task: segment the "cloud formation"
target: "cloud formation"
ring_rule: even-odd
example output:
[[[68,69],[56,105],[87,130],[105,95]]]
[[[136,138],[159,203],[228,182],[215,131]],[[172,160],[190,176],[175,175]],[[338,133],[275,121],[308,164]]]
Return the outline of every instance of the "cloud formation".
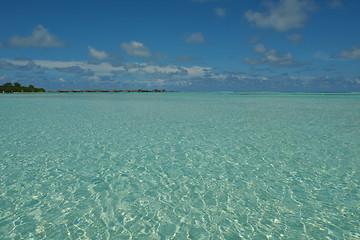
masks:
[[[40,66],[35,63],[35,62],[31,60],[28,60],[20,61],[24,63],[20,65],[16,64],[16,62],[10,62],[5,60],[1,60],[0,58],[0,68],[1,70],[14,71],[32,71],[32,70],[40,68]]]
[[[145,47],[143,43],[135,41],[130,41],[132,42],[128,43],[125,42],[121,44],[122,49],[125,50],[128,56],[144,58],[149,57],[153,54],[151,52],[146,46]]]
[[[198,33],[191,33],[193,34],[186,33],[185,36],[185,42],[190,43],[205,43],[205,41],[204,37],[201,32],[196,32]]]
[[[193,66],[187,67],[172,65],[158,65],[146,63],[133,63],[125,64],[120,67],[115,67],[108,63],[103,62],[97,65],[88,64],[86,61],[80,62],[73,61],[65,62],[45,60],[20,60],[0,59],[0,68],[5,71],[12,71],[25,70],[28,72],[16,72],[16,75],[10,72],[12,82],[13,81],[29,82],[30,85],[35,81],[39,81],[46,82],[53,81],[57,87],[70,86],[81,86],[77,84],[85,80],[93,88],[117,88],[120,86],[124,88],[142,88],[145,86],[156,88],[170,86],[176,89],[201,90],[205,89],[211,91],[242,89],[242,91],[289,91],[294,89],[304,91],[310,90],[315,91],[352,91],[360,87],[360,81],[359,77],[353,77],[349,78],[338,76],[333,77],[317,75],[297,75],[284,74],[266,75],[262,75],[261,71],[247,72],[233,71],[235,72],[218,72],[208,67]],[[262,55],[272,55],[267,52],[278,51],[271,49],[267,49],[263,44],[259,44],[254,47],[254,53]],[[40,76],[35,72],[39,69],[51,74],[51,78]],[[10,78],[4,74],[0,76],[0,80],[5,81]],[[286,62],[286,56],[281,61],[277,59],[277,63],[281,62]],[[272,54],[280,59],[282,54]],[[263,63],[267,63],[271,60],[264,60]]]
[[[267,50],[263,44],[256,44],[254,48],[254,53],[259,55],[262,57],[257,59],[250,58],[246,58],[244,59],[244,63],[252,65],[267,64],[278,67],[292,67],[304,65],[293,60],[291,53],[281,53],[274,49],[269,49]]]
[[[226,17],[227,13],[226,9],[224,8],[223,8],[218,7],[214,9],[214,13],[220,18],[222,18]]]
[[[113,66],[105,61],[95,65],[87,63],[86,61],[62,61],[40,60],[20,60],[0,59],[0,70],[11,71],[28,71],[35,74],[34,70],[40,69],[51,74],[61,74],[57,79],[61,82],[60,78],[65,79],[64,75],[68,78],[76,77],[76,79],[86,79],[95,82],[105,80],[114,81],[120,76],[124,76],[146,81],[152,81],[155,79],[163,79],[167,81],[185,81],[189,82],[195,78],[205,78],[210,73],[211,69],[210,67],[205,67],[195,66],[187,67],[172,65],[161,65],[145,63],[132,63],[124,64],[121,66]],[[175,84],[183,85],[179,82]],[[71,81],[64,81],[68,83]]]
[[[281,32],[296,28],[302,28],[305,24],[308,18],[308,13],[315,10],[315,6],[313,0],[279,0],[279,2],[264,2],[264,4],[268,9],[268,11],[263,13],[250,10],[245,13],[245,17],[249,22],[254,23],[257,27],[266,29],[267,28],[271,28]]]
[[[358,47],[353,47],[349,50],[342,50],[339,54],[340,57],[348,59],[360,59],[360,46]]]
[[[66,43],[65,42],[49,32],[46,28],[39,24],[37,27],[35,27],[31,35],[26,37],[17,36],[17,35],[13,36],[8,39],[8,41],[7,45],[11,47],[25,47],[23,48],[30,47],[46,48],[55,47],[61,47],[66,45]]]
[[[74,75],[78,77],[90,77],[94,76],[95,73],[89,69],[85,69],[80,67],[81,66],[68,66],[70,67],[60,68],[55,68],[55,70],[56,70],[63,73],[68,73]]]
[[[320,51],[316,51],[313,55],[313,57],[318,59],[325,60],[333,60],[333,58],[329,55],[326,53]]]
[[[90,46],[88,46],[88,54],[92,57],[96,59],[101,60],[105,59],[109,56],[108,55],[105,51],[99,51],[94,48]]]

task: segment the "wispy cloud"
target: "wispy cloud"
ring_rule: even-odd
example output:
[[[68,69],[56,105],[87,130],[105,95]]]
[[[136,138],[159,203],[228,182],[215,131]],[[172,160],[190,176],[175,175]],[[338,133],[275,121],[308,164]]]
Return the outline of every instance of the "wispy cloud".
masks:
[[[300,43],[303,41],[303,36],[300,34],[294,33],[296,34],[291,34],[286,36],[287,40],[290,41],[290,42],[295,44]]]
[[[105,51],[101,51],[97,50],[94,48],[90,46],[88,46],[88,52],[89,56],[90,56],[96,59],[101,60],[105,59],[109,56],[108,55]]]
[[[205,40],[203,34],[200,32],[196,32],[198,33],[191,33],[193,34],[187,33],[185,35],[185,42],[190,43],[205,43]]]
[[[133,88],[141,88],[148,87],[159,88],[159,87],[194,90],[206,88],[208,90],[228,90],[241,89],[244,91],[252,91],[271,90],[276,91],[293,90],[295,89],[304,91],[308,90],[329,91],[341,90],[350,91],[359,87],[360,83],[359,77],[348,78],[339,76],[333,77],[325,75],[295,75],[291,74],[262,75],[259,71],[247,73],[238,71],[230,72],[216,72],[211,67],[195,66],[188,67],[172,65],[160,65],[145,63],[133,63],[125,64],[120,67],[115,67],[105,62],[95,65],[86,62],[72,61],[67,62],[44,60],[18,60],[0,59],[0,68],[4,70],[4,74],[0,76],[0,80],[4,81],[8,81],[9,77],[5,74],[8,70],[12,81],[28,82],[31,84],[36,81],[49,82],[53,81],[54,86],[75,86],[80,82],[85,80],[89,86],[100,88],[118,88],[119,86]],[[257,60],[252,59],[253,63],[258,64],[267,63],[276,66],[291,66],[299,64],[286,54],[280,53],[273,49],[267,49],[263,44],[259,44],[254,47],[254,52],[264,57]],[[50,73],[51,77],[42,77],[36,74],[37,68]],[[21,69],[28,72],[17,72],[15,77],[10,71],[17,71]]]
[[[316,51],[313,55],[313,57],[318,59],[325,60],[329,60],[333,59],[331,56],[326,53],[320,51]]]
[[[125,50],[128,56],[144,58],[142,57],[149,57],[153,54],[151,52],[143,43],[135,41],[130,41],[132,42],[128,43],[125,42],[121,44],[122,49]]]
[[[193,78],[204,77],[211,71],[211,67],[205,67],[195,66],[187,67],[172,65],[161,65],[145,63],[129,63],[122,66],[113,66],[109,63],[105,62],[96,65],[85,62],[77,61],[62,61],[40,60],[20,60],[0,59],[0,69],[7,71],[30,71],[40,69],[44,71],[57,72],[69,76],[73,76],[86,79],[98,80],[103,77],[110,77],[115,75],[134,76],[153,79],[157,78],[166,79],[171,79],[175,77],[178,79],[189,79]]]
[[[146,86],[150,88],[156,87],[173,86],[187,86],[192,85],[192,82],[191,81],[181,80],[167,80],[159,78],[157,78],[153,80],[146,80],[142,81],[138,80],[129,80],[125,81],[125,83],[130,85],[139,87],[144,86]]]
[[[304,75],[300,75],[296,76],[292,75],[288,77],[288,84],[289,84],[298,88],[308,89],[320,91],[339,91],[340,88],[342,92],[343,91],[350,91],[354,89],[354,88],[358,88],[360,83],[358,78],[333,77],[326,75],[315,76],[307,75],[309,76]]]
[[[347,50],[342,50],[339,54],[340,57],[347,59],[360,59],[360,46],[358,47],[352,47],[351,49]]]
[[[58,37],[50,33],[46,28],[39,24],[37,27],[35,27],[31,35],[29,36],[24,37],[18,36],[16,35],[9,38],[7,44],[10,47],[25,47],[23,48],[31,47],[46,48],[57,47],[61,47],[66,45],[66,43]]]
[[[269,10],[265,12],[259,12],[250,10],[245,13],[245,17],[249,22],[254,23],[257,27],[262,28],[271,28],[277,31],[287,31],[291,29],[298,28],[302,28],[309,17],[308,13],[315,10],[315,3],[311,0],[279,0],[279,2],[264,2],[264,4]]]
[[[227,10],[224,8],[223,8],[218,7],[214,9],[214,13],[220,18],[222,18],[226,17],[227,13]]]
[[[41,68],[35,62],[31,60],[26,60],[22,61],[21,60],[22,64],[16,64],[17,62],[18,61],[12,62],[0,59],[0,68],[1,70],[12,71],[18,71],[16,70],[23,71],[31,71],[37,68]]]
[[[331,0],[328,4],[329,7],[332,8],[338,8],[342,6],[342,1],[340,0]]]
[[[122,66],[112,66],[110,63],[104,62],[94,65],[95,64],[90,64],[84,61],[63,61],[41,60],[20,60],[0,59],[0,69],[5,70],[11,71],[15,70],[28,71],[39,69],[44,70],[54,70],[67,74],[76,76],[87,77],[94,75],[93,74],[106,76],[107,75],[112,75],[112,72],[117,71],[123,71],[126,69]]]
[[[277,51],[277,50],[271,48],[267,50],[263,44],[256,44],[254,48],[254,53],[261,56],[261,57],[256,59],[250,58],[246,58],[244,59],[244,63],[252,65],[267,64],[269,64],[276,67],[291,67],[300,66],[304,65],[304,64],[294,61],[291,53],[282,53]]]
[[[68,73],[74,75],[78,77],[90,77],[95,75],[94,71],[89,70],[91,69],[86,69],[82,68],[79,66],[68,66],[70,67],[62,68],[55,68],[55,70],[56,70],[63,73]]]

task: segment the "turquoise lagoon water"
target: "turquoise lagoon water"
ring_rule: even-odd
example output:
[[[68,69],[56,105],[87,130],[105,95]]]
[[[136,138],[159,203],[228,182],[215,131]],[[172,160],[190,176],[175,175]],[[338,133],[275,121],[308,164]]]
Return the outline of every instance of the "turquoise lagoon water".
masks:
[[[88,93],[54,94],[0,94],[0,239],[360,239],[360,94],[305,94],[195,93]]]

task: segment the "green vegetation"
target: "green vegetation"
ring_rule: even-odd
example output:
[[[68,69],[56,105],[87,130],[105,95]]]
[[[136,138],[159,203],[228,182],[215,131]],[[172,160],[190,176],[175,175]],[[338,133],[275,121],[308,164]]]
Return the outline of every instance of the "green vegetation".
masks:
[[[36,88],[32,85],[27,86],[29,87],[22,86],[17,82],[16,82],[13,84],[9,82],[0,86],[0,93],[6,93],[23,92],[45,92],[45,89],[41,88]]]

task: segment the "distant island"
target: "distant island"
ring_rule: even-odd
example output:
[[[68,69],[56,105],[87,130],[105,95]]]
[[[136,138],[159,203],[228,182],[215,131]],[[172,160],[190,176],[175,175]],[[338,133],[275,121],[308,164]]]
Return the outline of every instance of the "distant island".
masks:
[[[29,87],[21,86],[21,84],[17,82],[13,83],[9,82],[0,86],[0,93],[20,93],[41,92],[46,92],[44,88],[36,88],[32,85],[27,86]],[[87,92],[85,93],[94,92],[169,92],[165,89],[155,89],[151,90],[143,89],[134,90],[130,89],[121,90],[117,89],[107,90],[106,89],[92,90],[88,89],[84,90],[72,89],[74,90],[61,89],[63,90],[51,91],[47,91],[50,93],[76,93]],[[173,91],[168,91],[171,92]]]
[[[76,89],[72,90],[63,89],[61,90],[53,91],[49,91],[47,92],[54,93],[52,92],[63,93],[71,93],[88,92],[168,92],[167,90],[163,89],[155,89],[151,90],[143,89],[133,90],[129,89],[121,90],[117,89],[109,90],[104,89],[94,90],[87,89],[85,90],[80,90]]]
[[[0,93],[13,93],[30,92],[45,92],[45,89],[41,88],[36,88],[32,85],[27,86],[29,87],[21,86],[21,84],[17,82],[13,83],[15,84],[9,82],[0,86]]]

